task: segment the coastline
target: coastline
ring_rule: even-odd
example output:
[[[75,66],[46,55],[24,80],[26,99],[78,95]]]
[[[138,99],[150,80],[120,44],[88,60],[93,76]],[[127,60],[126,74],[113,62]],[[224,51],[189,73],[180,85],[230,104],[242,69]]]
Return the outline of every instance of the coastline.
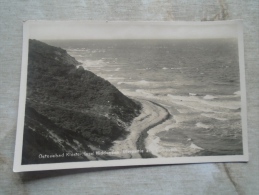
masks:
[[[129,134],[126,139],[114,141],[114,145],[110,149],[109,151],[119,151],[119,154],[110,155],[108,156],[122,159],[141,158],[145,158],[156,157],[149,152],[146,152],[145,142],[145,138],[148,136],[147,132],[152,128],[162,123],[171,117],[170,113],[162,106],[152,101],[135,98],[141,103],[142,107],[142,111],[140,115],[134,119],[131,125],[127,130]],[[144,152],[138,152],[142,150]]]
[[[146,139],[148,136],[148,131],[154,127],[163,123],[167,120],[171,118],[173,116],[170,113],[166,108],[159,104],[152,101],[148,101],[159,107],[163,109],[167,114],[159,121],[153,124],[151,124],[143,130],[142,131],[136,143],[137,147],[138,150],[142,150],[146,152],[140,153],[140,154],[142,158],[153,158],[158,157],[154,155],[154,153],[146,148]],[[154,139],[153,141],[155,141]]]

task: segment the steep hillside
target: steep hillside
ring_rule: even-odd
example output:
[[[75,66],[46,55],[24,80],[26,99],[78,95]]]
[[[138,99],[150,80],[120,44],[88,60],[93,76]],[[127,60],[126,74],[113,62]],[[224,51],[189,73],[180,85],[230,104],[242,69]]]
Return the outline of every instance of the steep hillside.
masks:
[[[139,113],[140,105],[122,94],[122,93],[107,81],[97,76],[91,72],[83,69],[78,62],[63,49],[51,46],[36,40],[29,40],[28,76],[27,85],[27,92],[24,133],[23,158],[23,164],[41,163],[82,160],[87,160],[87,157],[83,156],[63,159],[59,158],[55,158],[47,160],[43,160],[39,158],[39,154],[61,154],[64,152],[77,152],[77,150],[84,152],[91,152],[90,146],[98,147],[102,149],[106,149],[111,145],[112,141],[126,134],[125,129]]]

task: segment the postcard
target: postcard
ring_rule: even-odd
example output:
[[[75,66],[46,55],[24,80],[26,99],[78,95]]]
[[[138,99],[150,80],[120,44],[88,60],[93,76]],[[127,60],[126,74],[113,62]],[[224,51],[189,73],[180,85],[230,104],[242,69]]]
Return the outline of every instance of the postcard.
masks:
[[[145,165],[220,162],[248,162],[247,123],[243,33],[242,20],[233,21],[181,22],[66,21],[24,21],[23,49],[19,109],[13,172],[62,169]]]

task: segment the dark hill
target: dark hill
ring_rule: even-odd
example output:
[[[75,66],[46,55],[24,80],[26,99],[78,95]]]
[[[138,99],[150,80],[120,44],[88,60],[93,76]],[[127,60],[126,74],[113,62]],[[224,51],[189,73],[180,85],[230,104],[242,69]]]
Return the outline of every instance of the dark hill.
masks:
[[[48,45],[42,42],[35,40],[29,40],[28,72],[27,87],[27,93],[24,130],[23,160],[23,164],[43,163],[82,160],[88,160],[85,156],[69,158],[58,157],[51,159],[40,159],[38,154],[60,154],[68,152],[91,152],[91,146],[107,149],[113,141],[126,133],[125,129],[139,113],[140,105],[134,101],[125,96],[116,88],[107,81],[97,76],[93,73],[82,68],[79,63],[74,58],[67,54],[66,50]]]

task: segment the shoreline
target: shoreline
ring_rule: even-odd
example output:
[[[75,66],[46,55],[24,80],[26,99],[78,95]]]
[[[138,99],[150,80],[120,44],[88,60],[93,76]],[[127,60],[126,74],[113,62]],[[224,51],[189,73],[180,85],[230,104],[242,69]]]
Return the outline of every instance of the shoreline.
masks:
[[[167,114],[162,120],[157,122],[157,123],[152,124],[148,127],[143,130],[142,131],[136,143],[137,147],[138,150],[142,150],[146,152],[140,153],[140,154],[142,158],[154,158],[158,157],[153,154],[152,155],[152,151],[147,150],[145,144],[145,140],[148,136],[148,131],[156,126],[161,124],[172,117],[172,116],[168,110],[166,108],[159,104],[149,100],[146,100],[162,108]]]
[[[139,102],[140,102],[142,106],[142,110],[140,115],[134,119],[132,123],[128,128],[129,135],[123,140],[118,140],[114,141],[114,145],[108,151],[116,151],[120,153],[113,155],[109,155],[109,157],[114,158],[126,159],[137,158],[152,158],[156,157],[151,153],[146,150],[145,144],[145,140],[148,135],[148,131],[152,128],[160,124],[169,119],[171,115],[167,109],[155,102],[138,98],[134,98]],[[124,151],[137,151],[133,153]]]

